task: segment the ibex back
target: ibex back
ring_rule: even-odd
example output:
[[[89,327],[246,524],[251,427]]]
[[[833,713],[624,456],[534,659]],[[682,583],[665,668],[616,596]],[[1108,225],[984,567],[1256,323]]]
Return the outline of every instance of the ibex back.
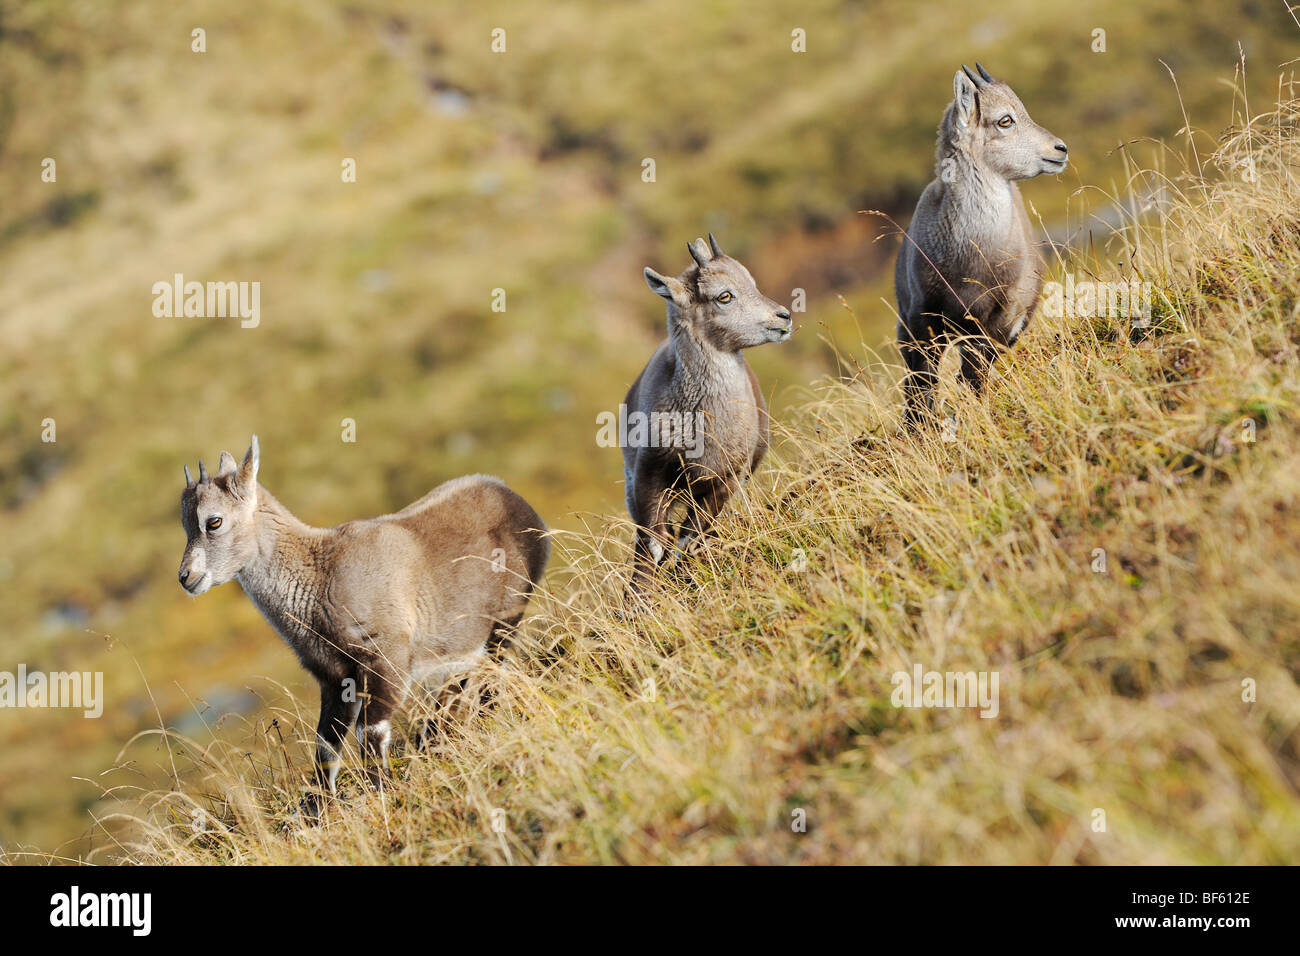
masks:
[[[937,364],[948,338],[961,337],[962,377],[978,394],[999,349],[1013,346],[1034,313],[1042,284],[1042,261],[1016,181],[1047,173],[1059,173],[1067,166],[1067,145],[1033,121],[1015,93],[977,64],[978,76],[963,67],[954,76],[954,97],[938,129],[937,176],[924,190],[898,255],[895,282],[899,313],[898,341],[907,369],[904,385],[907,424],[914,425],[931,412]]]

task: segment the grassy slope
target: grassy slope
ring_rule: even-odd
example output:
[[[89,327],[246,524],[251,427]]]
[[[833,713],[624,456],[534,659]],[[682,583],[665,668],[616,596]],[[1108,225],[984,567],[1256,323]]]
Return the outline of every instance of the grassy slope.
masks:
[[[502,473],[562,529],[583,528],[583,512],[618,513],[617,454],[588,454],[596,411],[613,406],[658,336],[663,315],[638,278],[641,265],[680,266],[682,239],[714,228],[775,296],[799,284],[812,296],[802,333],[787,347],[754,356],[797,440],[762,487],[800,480],[836,454],[807,444],[809,415],[827,414],[845,434],[885,416],[885,392],[823,393],[824,412],[803,408],[797,387],[835,365],[834,344],[854,363],[889,337],[887,246],[858,208],[880,207],[902,215],[929,174],[934,122],[946,99],[950,67],[918,69],[915,63],[980,59],[1013,80],[1040,120],[1069,139],[1078,168],[1062,183],[1033,183],[1026,192],[1051,223],[1079,214],[1067,191],[1123,175],[1111,146],[1138,135],[1172,133],[1182,122],[1158,55],[1177,68],[1190,112],[1212,120],[1225,101],[1217,85],[1234,53],[1218,29],[1221,4],[1099,2],[1064,14],[1023,1],[992,20],[967,12],[914,13],[909,3],[709,4],[482,5],[471,11],[430,11],[425,4],[359,4],[344,13],[293,0],[269,0],[243,12],[220,3],[182,13],[127,5],[0,4],[5,98],[0,104],[0,282],[0,599],[7,628],[4,666],[104,669],[110,706],[103,721],[0,711],[0,844],[58,846],[83,827],[97,787],[68,779],[97,774],[138,728],[190,721],[194,696],[244,706],[253,674],[308,690],[292,659],[234,588],[190,603],[171,582],[182,539],[174,512],[180,464],[262,435],[266,481],[306,519],[323,524],[399,506],[441,479],[475,469]],[[768,654],[755,708],[807,633],[846,642],[881,595],[849,540],[872,533],[828,514],[789,520],[842,523],[847,604],[834,614],[752,609],[752,620],[678,621],[650,642],[719,641],[717,655],[691,665],[666,701],[686,718],[694,705],[744,708],[721,691],[696,694],[697,682],[728,661],[735,628],[762,637],[732,689]],[[152,319],[148,288],[178,270],[192,277],[262,281],[263,328]],[[699,786],[726,788],[733,762],[765,759],[664,724],[685,748],[657,786],[684,799]],[[1275,64],[1288,46],[1280,11],[1245,5],[1232,24],[1250,55]],[[572,714],[581,754],[609,702],[565,703],[588,667],[615,666],[580,647],[553,693]],[[802,706],[771,710],[776,750],[836,725]],[[793,669],[810,701],[837,699],[828,663],[815,654]],[[904,513],[897,483],[885,498],[833,502],[864,515]],[[470,110],[450,117],[431,104],[433,87],[467,90]],[[578,631],[552,606],[555,634],[605,633],[599,604]],[[557,564],[557,597],[583,607],[592,583],[565,585]],[[497,24],[509,28],[510,54],[491,56],[485,36]],[[1111,53],[1091,54],[1087,36],[1097,22],[1109,26]],[[59,159],[59,183],[41,184],[34,173],[44,155]],[[809,54],[788,53],[791,24],[809,30]],[[360,183],[338,183],[340,157],[358,157]],[[488,312],[489,291],[502,285],[511,295],[505,316]],[[189,53],[189,29],[207,27],[209,53]],[[358,420],[358,445],[337,442],[342,417]],[[39,443],[39,420],[57,418],[59,443]],[[659,183],[640,183],[640,159],[658,159]],[[155,750],[129,752],[143,769],[160,763]],[[458,845],[450,827],[427,847]],[[562,793],[541,774],[537,793]]]
[[[543,599],[519,654],[486,678],[498,691],[496,708],[453,725],[432,756],[399,756],[396,785],[382,797],[359,792],[349,771],[349,800],[319,829],[279,831],[299,788],[280,740],[309,737],[310,727],[286,711],[276,732],[259,725],[204,753],[176,740],[177,766],[197,769],[183,792],[159,794],[134,860],[272,862],[700,862],[1287,863],[1300,854],[1300,690],[1297,686],[1300,552],[1300,332],[1300,99],[1231,133],[1200,179],[1181,177],[1178,200],[1161,219],[1131,226],[1139,269],[1163,290],[1152,330],[1106,320],[1044,320],[1005,365],[985,404],[972,404],[953,382],[944,397],[959,417],[956,441],[908,440],[894,433],[894,395],[871,381],[821,386],[789,416],[776,457],[705,558],[662,589],[654,612],[629,623],[618,615],[623,530],[561,536],[573,574]],[[985,721],[972,711],[891,707],[892,673],[925,669],[998,671],[1001,713]],[[1237,175],[1243,158],[1254,158],[1256,182]],[[791,831],[794,811],[806,812],[807,832]],[[1106,570],[1094,567],[1094,548],[1106,549]]]

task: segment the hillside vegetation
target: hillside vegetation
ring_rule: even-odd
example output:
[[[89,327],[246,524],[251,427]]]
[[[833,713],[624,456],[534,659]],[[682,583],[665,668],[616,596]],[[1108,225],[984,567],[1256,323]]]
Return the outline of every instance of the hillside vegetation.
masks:
[[[897,435],[896,393],[870,377],[821,383],[785,416],[775,459],[731,514],[714,547],[657,591],[654,611],[629,619],[620,612],[627,528],[609,524],[557,537],[568,572],[555,575],[517,650],[486,676],[495,705],[449,718],[437,748],[396,759],[396,783],[381,796],[362,790],[354,763],[343,802],[320,828],[301,828],[292,816],[311,728],[287,702],[225,744],[168,740],[184,788],[155,794],[128,859],[145,862],[934,863],[1291,863],[1300,851],[1300,591],[1300,354],[1300,92],[1288,86],[1279,111],[1248,119],[1196,168],[1165,180],[1175,198],[1159,216],[1131,223],[1112,242],[1159,291],[1149,327],[1122,320],[1042,320],[1004,366],[985,403],[972,403],[951,377],[944,398],[958,425],[948,439]],[[923,669],[998,672],[1000,711],[990,720],[969,709],[902,709],[891,704],[893,673]]]
[[[0,859],[195,859],[1086,859],[1286,857],[1295,779],[1288,497],[1294,289],[1291,113],[1253,125],[1244,97],[1270,98],[1299,31],[1282,4],[1101,0],[1068,8],[1016,0],[989,10],[847,0],[431,5],[422,2],[100,3],[0,0],[0,611],[6,624],[0,668],[104,671],[105,716],[0,709]],[[180,467],[261,436],[264,483],[304,520],[321,526],[399,508],[444,479],[472,471],[499,473],[558,528],[556,558],[489,713],[451,734],[431,758],[401,758],[399,787],[290,839],[277,831],[308,763],[313,684],[234,584],[192,601],[178,588]],[[867,208],[904,222],[932,170],[934,132],[958,63],[978,60],[1013,84],[1037,120],[1070,143],[1071,170],[1024,186],[1037,226],[1074,239],[1082,259],[1053,269],[1127,277],[1134,260],[1169,294],[1157,333],[1133,342],[1105,323],[1037,321],[981,407],[950,391],[958,442],[897,437],[890,224]],[[792,341],[750,353],[777,416],[776,449],[703,563],[668,586],[652,616],[629,623],[613,614],[628,554],[618,451],[594,447],[596,413],[613,409],[663,332],[663,306],[642,283],[641,268],[683,269],[686,240],[712,230],[776,300],[808,292]],[[891,708],[889,676],[906,663],[1002,671],[1001,716]],[[262,324],[153,317],[151,285],[179,272],[191,279],[262,282]],[[1149,212],[1119,241],[1092,214],[1160,185],[1182,204]],[[1109,843],[1073,829],[1096,806],[1110,813]],[[1253,706],[1228,693],[1246,675],[1259,682]],[[1250,184],[1229,163],[1251,154],[1263,164]],[[1244,415],[1258,419],[1257,443],[1239,441]],[[793,839],[788,820],[806,808],[809,830]],[[195,831],[193,811],[234,831]],[[190,740],[134,739],[163,726]],[[807,30],[808,53],[790,52],[794,27]],[[343,158],[357,159],[357,183],[340,182]],[[489,50],[496,26],[507,29],[508,53]],[[1089,570],[1096,547],[1110,556],[1106,575]],[[340,442],[342,419],[356,421],[357,443]],[[208,52],[191,52],[191,29],[202,26]],[[57,159],[57,182],[41,181],[43,158]],[[490,809],[504,809],[507,832],[492,832]]]

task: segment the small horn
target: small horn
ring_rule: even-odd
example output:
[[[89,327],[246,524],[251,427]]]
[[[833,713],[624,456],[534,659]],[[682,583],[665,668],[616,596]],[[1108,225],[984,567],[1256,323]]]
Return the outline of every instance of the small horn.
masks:
[[[971,72],[967,66],[963,63],[962,70],[975,87],[979,88],[985,85],[983,81],[977,76]]]
[[[187,489],[195,487],[195,482],[192,477],[187,465],[183,466]]]
[[[199,464],[200,473],[199,480],[201,482],[205,482],[209,480],[209,477],[204,462],[200,459]]]
[[[710,232],[708,237],[711,250],[715,258],[724,256],[725,255],[713,234]]]
[[[995,80],[982,65],[977,60],[976,68],[982,78],[988,83],[996,82]]]
[[[688,242],[687,247],[692,257],[699,267],[703,268],[708,264],[709,260],[703,253],[703,246],[701,241],[699,246],[692,242]]]

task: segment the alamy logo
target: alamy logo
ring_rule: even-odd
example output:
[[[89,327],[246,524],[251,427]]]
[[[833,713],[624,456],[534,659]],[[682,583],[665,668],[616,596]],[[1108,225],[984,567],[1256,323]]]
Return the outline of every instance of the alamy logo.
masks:
[[[50,924],[54,927],[130,927],[136,937],[148,936],[151,931],[151,893],[82,893],[75,884],[68,893],[56,893],[51,898]]]
[[[681,449],[686,458],[695,459],[703,454],[704,413],[700,410],[693,413],[672,411],[647,413],[635,410],[629,412],[625,404],[620,404],[617,414],[608,411],[598,413],[596,417],[598,428],[596,443],[601,447],[640,448],[666,448]]]
[[[256,328],[260,322],[260,281],[236,281],[202,283],[195,281],[186,282],[182,273],[175,273],[171,282],[161,281],[154,283],[151,290],[155,298],[152,309],[154,316],[160,318],[190,317],[209,318],[240,317],[242,328]]]
[[[54,672],[28,671],[25,664],[20,664],[16,673],[0,670],[0,708],[64,708],[83,709],[86,718],[99,718],[103,712],[103,672]]]
[[[1042,314],[1049,318],[1137,318],[1144,324],[1150,319],[1152,312],[1152,287],[1150,282],[1124,281],[1076,280],[1072,273],[1065,273],[1063,282],[1052,281],[1044,285],[1042,296]]]
[[[913,672],[899,671],[893,674],[891,680],[894,690],[891,696],[891,704],[897,708],[953,708],[980,707],[980,718],[996,718],[999,712],[999,672],[949,672],[925,671],[920,663],[914,665]]]

